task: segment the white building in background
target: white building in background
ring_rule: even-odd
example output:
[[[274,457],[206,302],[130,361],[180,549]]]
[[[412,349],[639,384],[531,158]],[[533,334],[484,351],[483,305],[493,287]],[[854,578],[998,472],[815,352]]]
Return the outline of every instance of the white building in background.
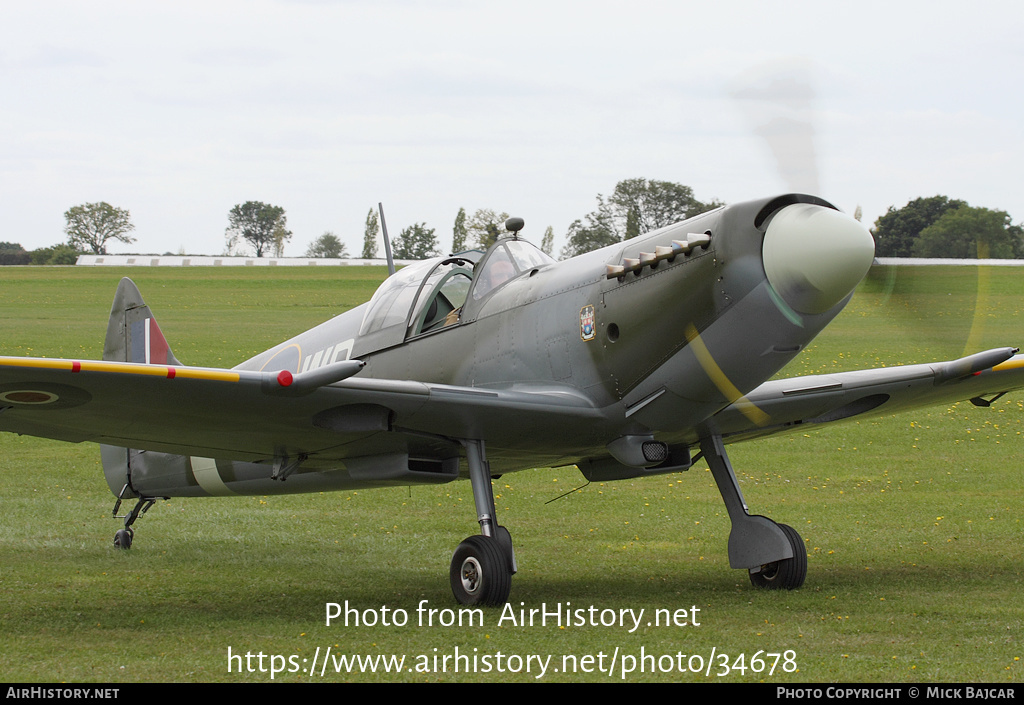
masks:
[[[76,264],[80,266],[300,266],[386,266],[386,259],[344,259],[296,257],[292,258],[213,256],[151,255],[87,255],[79,255]],[[395,264],[399,266],[411,264],[411,260],[395,260]]]

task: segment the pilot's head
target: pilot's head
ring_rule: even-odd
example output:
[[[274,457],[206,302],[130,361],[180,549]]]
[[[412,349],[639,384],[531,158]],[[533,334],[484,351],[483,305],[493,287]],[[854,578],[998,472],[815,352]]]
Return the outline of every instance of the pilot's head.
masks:
[[[515,275],[515,269],[511,262],[500,259],[492,262],[485,272],[485,282],[489,289],[496,288],[510,279]]]

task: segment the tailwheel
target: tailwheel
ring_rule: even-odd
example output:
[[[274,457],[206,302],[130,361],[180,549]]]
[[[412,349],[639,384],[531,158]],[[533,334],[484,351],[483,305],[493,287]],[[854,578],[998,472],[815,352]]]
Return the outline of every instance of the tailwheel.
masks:
[[[779,590],[785,589],[793,590],[802,586],[805,580],[807,572],[807,553],[802,539],[796,530],[786,524],[777,524],[786,535],[793,550],[794,557],[762,565],[758,571],[749,573],[750,580],[754,587]]]
[[[461,543],[454,553],[450,569],[450,579],[453,595],[460,604],[492,606],[504,604],[507,600],[510,592],[512,571],[509,562],[508,554],[497,539],[482,535],[476,535],[468,538]]]
[[[123,499],[128,493],[130,489],[126,484],[118,496],[112,512],[113,518],[124,518],[124,528],[116,531],[113,543],[115,547],[124,550],[130,549],[134,536],[133,524],[140,516],[144,514],[154,505],[156,498],[142,496],[138,496],[138,500],[134,508],[127,515],[121,516],[117,514]]]
[[[130,549],[133,538],[133,532],[131,528],[119,529],[115,534],[114,540],[113,542],[115,547],[124,550]]]

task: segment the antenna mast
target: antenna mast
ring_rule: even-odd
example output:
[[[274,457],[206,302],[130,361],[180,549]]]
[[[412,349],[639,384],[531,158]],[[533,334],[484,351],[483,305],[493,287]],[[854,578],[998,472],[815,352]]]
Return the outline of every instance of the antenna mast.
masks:
[[[390,242],[386,226],[382,203],[379,202],[379,211],[386,256],[389,274],[392,275],[396,272]]]

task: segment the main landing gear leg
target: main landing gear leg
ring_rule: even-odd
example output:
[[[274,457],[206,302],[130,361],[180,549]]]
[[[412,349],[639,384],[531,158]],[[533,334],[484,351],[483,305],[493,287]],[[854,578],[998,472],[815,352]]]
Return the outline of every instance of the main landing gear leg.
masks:
[[[777,523],[763,516],[749,514],[721,437],[711,436],[701,439],[701,450],[708,463],[727,509],[732,525],[728,545],[730,566],[737,569],[747,568],[753,586],[769,589],[797,589],[805,582],[807,568],[807,556],[803,540],[793,527]]]
[[[450,569],[450,578],[453,594],[459,603],[467,605],[501,605],[507,601],[511,586],[511,576],[517,571],[511,537],[507,529],[497,523],[489,466],[486,459],[483,441],[463,441],[466,450],[475,505],[482,534],[469,537],[460,544],[454,554]]]
[[[114,546],[125,550],[130,549],[134,536],[134,531],[131,527],[138,518],[152,507],[157,498],[139,497],[138,501],[132,511],[122,517],[117,515],[123,497],[129,488],[126,484],[118,498],[112,511],[114,518],[124,518],[124,528],[117,531],[114,538]]]

